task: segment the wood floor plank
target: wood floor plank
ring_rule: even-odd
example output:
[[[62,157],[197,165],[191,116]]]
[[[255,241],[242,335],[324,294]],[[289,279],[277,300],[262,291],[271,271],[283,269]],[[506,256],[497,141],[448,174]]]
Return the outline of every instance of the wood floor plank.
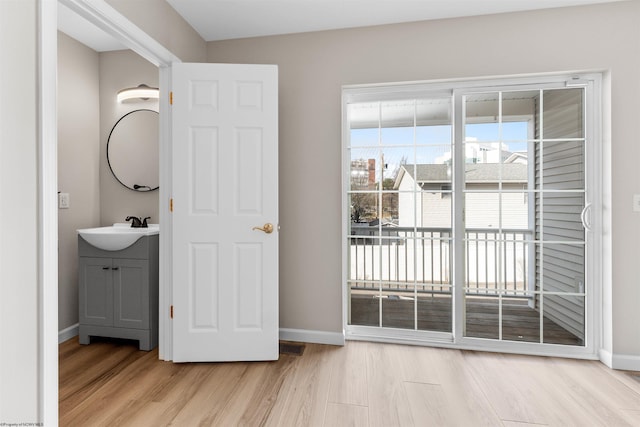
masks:
[[[441,385],[408,382],[404,382],[409,405],[414,425],[428,425],[447,426],[458,425],[453,418],[454,412],[446,399]]]
[[[530,381],[531,402],[543,413],[547,423],[551,425],[576,426],[607,426],[612,425],[625,426],[630,425],[620,417],[614,414],[619,412],[612,407],[606,407],[595,402],[586,390],[577,383],[569,380],[563,376],[563,369],[554,363],[558,359],[551,358],[519,357],[517,361],[518,369],[522,372],[526,372]],[[573,360],[572,362],[584,369],[593,362]]]
[[[327,427],[365,427],[369,426],[368,411],[366,406],[351,405],[335,403],[330,403],[327,404],[324,426]]]
[[[282,385],[280,397],[274,406],[265,424],[269,426],[323,426],[331,377],[332,359],[339,348],[323,345],[307,345],[304,355],[295,358],[295,367]]]
[[[230,363],[226,364],[216,364],[212,368],[212,372],[202,384],[198,393],[194,395],[191,399],[180,411],[173,420],[173,424],[177,426],[204,426],[213,425],[214,421],[229,404],[230,400],[237,396],[236,390],[241,382],[242,377],[246,375],[249,364],[245,363]]]
[[[501,419],[537,424],[547,424],[546,417],[532,399],[535,387],[530,376],[518,369],[517,365],[510,363],[511,358],[498,353],[463,352],[464,357],[469,366],[473,367],[473,373],[490,404]]]
[[[328,401],[334,403],[364,406],[368,406],[367,375],[366,363],[367,353],[367,342],[354,342],[333,352],[331,380]]]
[[[570,426],[601,425],[629,425],[624,419],[616,415],[617,411],[614,407],[600,404],[595,401],[595,396],[575,382],[568,381],[563,377],[562,368],[554,363],[557,359],[536,357],[468,352],[467,357],[472,365],[479,369],[473,372],[479,377],[488,399],[501,418],[505,420],[542,424]],[[590,361],[574,361],[583,372],[587,372]]]
[[[403,382],[400,367],[402,362],[400,346],[389,344],[377,344],[367,343],[367,371],[369,406],[369,421],[371,426],[381,426],[386,427],[414,425]]]
[[[454,402],[450,409],[453,413],[451,420],[455,425],[468,426],[493,426],[500,425],[500,419],[485,395],[485,391],[480,386],[474,374],[476,367],[468,365],[468,361],[464,356],[465,352],[447,349],[428,349],[431,376],[435,375],[435,382],[441,386],[444,397],[447,402]],[[422,350],[416,354],[423,354]]]

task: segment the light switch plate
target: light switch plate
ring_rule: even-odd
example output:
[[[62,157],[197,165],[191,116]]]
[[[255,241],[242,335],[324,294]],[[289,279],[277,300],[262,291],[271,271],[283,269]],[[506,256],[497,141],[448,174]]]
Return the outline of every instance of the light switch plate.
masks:
[[[69,193],[59,193],[58,195],[59,201],[58,199],[59,205],[59,209],[68,209],[70,206],[70,198]]]
[[[633,211],[636,212],[640,212],[640,194],[634,194],[633,197]]]

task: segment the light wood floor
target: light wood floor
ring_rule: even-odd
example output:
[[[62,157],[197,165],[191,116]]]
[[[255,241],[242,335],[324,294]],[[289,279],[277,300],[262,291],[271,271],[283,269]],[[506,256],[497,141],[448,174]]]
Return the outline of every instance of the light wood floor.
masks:
[[[624,372],[610,370],[599,362],[510,355],[351,341],[344,347],[307,344],[303,356],[282,355],[277,362],[175,364],[157,360],[157,351],[138,352],[136,343],[111,341],[82,346],[74,339],[60,345],[60,426],[67,426],[287,426],[524,426],[528,425],[581,426],[640,426],[640,382]]]

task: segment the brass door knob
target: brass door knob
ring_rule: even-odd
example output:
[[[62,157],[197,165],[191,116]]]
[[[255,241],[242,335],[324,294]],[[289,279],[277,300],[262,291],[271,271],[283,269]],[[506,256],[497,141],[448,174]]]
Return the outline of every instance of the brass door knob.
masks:
[[[265,223],[263,227],[259,227],[257,226],[252,228],[252,230],[259,230],[264,232],[267,234],[273,233],[274,227],[271,223]]]

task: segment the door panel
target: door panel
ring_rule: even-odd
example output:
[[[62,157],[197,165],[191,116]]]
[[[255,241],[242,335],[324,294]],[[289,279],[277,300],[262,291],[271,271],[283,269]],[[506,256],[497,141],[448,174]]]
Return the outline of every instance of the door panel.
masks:
[[[173,168],[174,346],[173,361],[273,360],[278,358],[278,219],[277,70],[276,66],[215,64],[176,64],[173,68]],[[269,233],[259,230],[266,224],[272,224],[274,230]]]

